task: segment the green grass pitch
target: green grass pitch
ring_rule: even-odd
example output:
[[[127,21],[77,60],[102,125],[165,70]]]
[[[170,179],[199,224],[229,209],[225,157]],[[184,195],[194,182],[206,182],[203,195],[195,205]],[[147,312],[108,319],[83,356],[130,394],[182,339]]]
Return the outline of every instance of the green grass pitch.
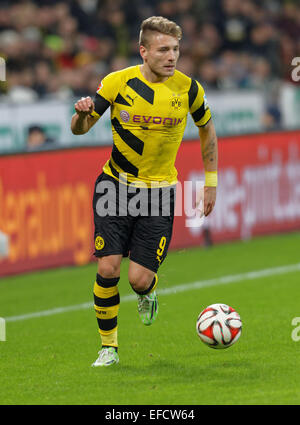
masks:
[[[121,302],[119,317],[119,346],[120,364],[106,368],[92,368],[91,363],[96,359],[100,341],[93,307],[79,308],[82,303],[92,302],[92,291],[97,264],[74,268],[64,268],[0,279],[0,316],[8,319],[6,325],[6,341],[0,341],[0,404],[57,404],[142,405],[169,404],[214,405],[299,404],[300,396],[299,372],[300,366],[300,343],[292,339],[292,318],[300,316],[299,290],[300,270],[276,272],[275,268],[299,263],[300,233],[291,233],[214,246],[208,249],[199,248],[170,252],[159,272],[159,313],[156,323],[146,328],[138,317],[136,301],[126,296],[133,293],[127,280],[128,261],[124,259],[119,287]],[[229,304],[240,313],[243,323],[242,337],[234,346],[224,350],[214,350],[204,345],[196,335],[195,324],[199,312],[208,305],[217,302]],[[210,285],[171,293],[164,288],[239,274],[240,278],[222,284],[218,279]],[[74,309],[54,314],[17,320],[16,316],[45,311],[74,305]],[[270,269],[271,273],[264,276],[258,275],[251,279],[242,278],[246,272]]]

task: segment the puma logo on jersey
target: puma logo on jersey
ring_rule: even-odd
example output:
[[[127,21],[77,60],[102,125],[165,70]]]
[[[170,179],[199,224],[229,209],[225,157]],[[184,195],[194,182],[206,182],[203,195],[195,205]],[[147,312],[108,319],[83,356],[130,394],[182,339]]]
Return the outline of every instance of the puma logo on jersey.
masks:
[[[133,97],[135,98],[131,98],[127,93],[126,98],[128,98],[132,103],[132,105],[134,105],[134,101],[138,96]]]

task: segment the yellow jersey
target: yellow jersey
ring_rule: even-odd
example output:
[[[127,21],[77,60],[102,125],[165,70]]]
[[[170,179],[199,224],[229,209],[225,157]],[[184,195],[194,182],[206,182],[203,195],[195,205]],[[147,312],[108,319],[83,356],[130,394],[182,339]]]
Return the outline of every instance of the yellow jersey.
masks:
[[[104,172],[120,181],[139,186],[168,186],[177,183],[177,171],[175,167],[176,155],[183,137],[187,119],[188,112],[190,112],[197,126],[204,126],[210,120],[211,115],[202,86],[195,80],[176,70],[172,76],[162,83],[152,83],[146,80],[142,74],[139,65],[111,73],[104,78],[97,90],[94,102],[95,110],[90,114],[94,117],[99,118],[107,108],[111,107],[111,119],[113,139],[113,146],[110,159],[106,162],[103,168]]]

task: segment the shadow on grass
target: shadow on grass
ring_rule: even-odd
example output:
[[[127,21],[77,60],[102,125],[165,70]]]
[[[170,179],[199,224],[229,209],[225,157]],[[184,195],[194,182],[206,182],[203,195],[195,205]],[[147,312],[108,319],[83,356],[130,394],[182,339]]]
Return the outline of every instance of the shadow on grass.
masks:
[[[147,360],[147,364],[144,365],[138,364],[119,363],[115,368],[108,368],[111,375],[118,375],[119,378],[124,377],[128,383],[131,380],[146,381],[150,379],[158,383],[167,382],[171,380],[173,384],[180,383],[186,383],[190,384],[202,382],[222,382],[222,385],[230,381],[230,382],[242,380],[244,385],[248,382],[252,382],[259,378],[255,370],[255,365],[248,361],[242,360],[215,360],[201,364],[201,360],[198,364],[188,362],[184,363],[182,359],[169,361],[166,359],[155,359],[152,361]]]

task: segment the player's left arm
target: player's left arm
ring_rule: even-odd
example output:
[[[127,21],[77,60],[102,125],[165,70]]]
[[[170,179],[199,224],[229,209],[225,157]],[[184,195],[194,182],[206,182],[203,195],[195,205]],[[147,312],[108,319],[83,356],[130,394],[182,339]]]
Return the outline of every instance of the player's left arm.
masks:
[[[204,198],[204,215],[207,216],[211,213],[215,205],[216,199],[217,176],[218,158],[218,145],[216,133],[214,125],[211,117],[208,122],[204,125],[199,128],[199,134],[201,146],[202,157],[205,173]]]
[[[199,130],[199,134],[200,138],[202,157],[205,173],[204,198],[203,203],[204,215],[207,216],[211,213],[214,207],[216,200],[217,173],[218,159],[218,153],[217,138],[208,103],[204,90],[200,83],[198,81],[191,79],[191,85],[188,93],[189,99],[189,110],[194,121]]]

